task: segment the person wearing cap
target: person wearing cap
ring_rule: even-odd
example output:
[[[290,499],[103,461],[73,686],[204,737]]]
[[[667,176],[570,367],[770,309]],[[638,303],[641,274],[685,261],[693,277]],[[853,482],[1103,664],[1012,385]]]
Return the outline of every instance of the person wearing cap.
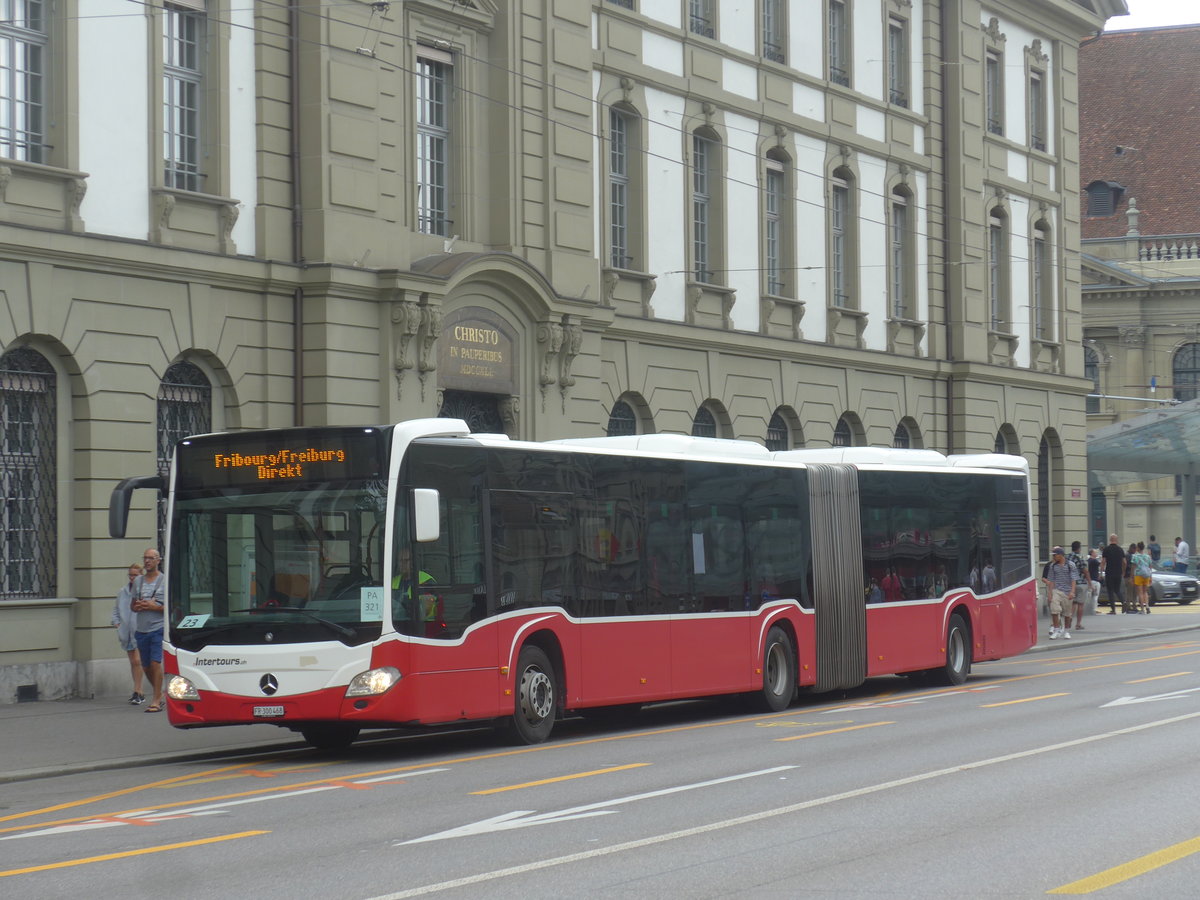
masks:
[[[1051,641],[1060,637],[1070,639],[1070,629],[1073,605],[1078,575],[1075,565],[1067,560],[1062,546],[1055,546],[1052,552],[1052,561],[1047,569],[1045,579],[1052,622],[1049,637]]]

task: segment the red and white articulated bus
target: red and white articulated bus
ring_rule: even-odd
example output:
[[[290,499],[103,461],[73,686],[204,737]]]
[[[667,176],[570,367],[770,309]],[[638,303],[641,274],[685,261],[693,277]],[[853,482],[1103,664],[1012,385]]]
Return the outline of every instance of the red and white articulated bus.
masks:
[[[164,662],[169,720],[180,728],[265,722],[291,728],[319,747],[345,746],[363,729],[494,720],[520,742],[543,742],[563,714],[720,694],[750,694],[769,711],[785,709],[802,690],[850,689],[872,676],[899,673],[962,684],[973,662],[1020,654],[1036,642],[1036,591],[1032,568],[1028,468],[1022,457],[865,448],[770,452],[755,443],[654,434],[534,443],[472,433],[460,419],[425,419],[378,427],[295,428],[194,436],[177,444],[170,485],[155,477],[127,478],[113,491],[109,531],[123,537],[133,489],[154,486],[170,498]]]

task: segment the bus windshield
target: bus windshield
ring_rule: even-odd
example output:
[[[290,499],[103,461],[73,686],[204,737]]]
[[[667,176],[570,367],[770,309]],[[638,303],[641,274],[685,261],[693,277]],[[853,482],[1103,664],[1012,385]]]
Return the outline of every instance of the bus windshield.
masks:
[[[383,623],[382,555],[387,486],[383,480],[352,481],[198,492],[192,496],[176,494],[170,558],[181,562],[168,568],[170,636],[173,645],[193,651],[211,644],[272,644],[336,640],[351,646],[379,638]]]

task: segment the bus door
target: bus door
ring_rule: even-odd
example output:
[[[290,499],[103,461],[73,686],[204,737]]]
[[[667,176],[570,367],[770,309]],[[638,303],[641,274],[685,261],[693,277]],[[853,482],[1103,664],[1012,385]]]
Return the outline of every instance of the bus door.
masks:
[[[862,538],[857,470],[851,465],[809,464],[808,473],[817,666],[815,689],[819,691],[851,688],[863,683],[867,673],[866,628]]]
[[[571,494],[563,492],[543,492],[493,489],[489,491],[488,528],[490,551],[486,556],[490,568],[489,579],[490,614],[501,617],[499,635],[502,658],[510,646],[516,647],[532,632],[545,629],[553,631],[563,651],[565,663],[570,668],[578,658],[578,629],[566,629],[563,613],[574,616],[576,607],[576,555],[577,541]],[[528,629],[523,628],[530,617],[543,619]],[[544,618],[537,614],[542,611],[549,615]]]

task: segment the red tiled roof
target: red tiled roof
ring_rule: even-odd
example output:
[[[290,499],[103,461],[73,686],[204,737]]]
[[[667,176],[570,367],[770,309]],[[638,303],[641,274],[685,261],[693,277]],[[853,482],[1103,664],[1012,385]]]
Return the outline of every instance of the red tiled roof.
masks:
[[[1080,46],[1079,65],[1082,237],[1087,238],[1119,237],[1129,230],[1125,212],[1132,197],[1141,213],[1138,231],[1143,235],[1200,234],[1200,24],[1106,33]],[[1086,186],[1095,181],[1117,182],[1127,189],[1113,216],[1087,217]],[[1126,148],[1119,156],[1116,147]]]

